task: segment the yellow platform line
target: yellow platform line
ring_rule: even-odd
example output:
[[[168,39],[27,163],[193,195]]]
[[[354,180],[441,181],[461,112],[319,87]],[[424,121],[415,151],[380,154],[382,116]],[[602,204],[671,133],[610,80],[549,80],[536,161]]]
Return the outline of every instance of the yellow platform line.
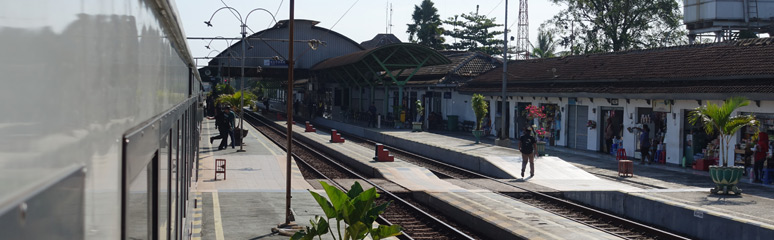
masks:
[[[221,216],[220,207],[218,196],[218,192],[212,192],[213,204],[214,226],[215,224],[215,234],[216,240],[221,240],[225,239],[223,229]]]
[[[256,135],[252,132],[250,132],[250,136],[251,135],[257,139],[259,143],[261,143],[266,149],[270,151],[272,155],[277,156],[278,154],[271,149],[263,140],[267,140],[269,139],[262,138]]]

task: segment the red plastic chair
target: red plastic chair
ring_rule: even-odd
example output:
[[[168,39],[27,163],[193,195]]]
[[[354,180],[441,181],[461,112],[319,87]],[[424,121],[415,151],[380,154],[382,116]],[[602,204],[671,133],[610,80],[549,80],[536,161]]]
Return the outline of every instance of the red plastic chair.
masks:
[[[625,150],[626,149],[621,148],[617,150],[616,155],[616,161],[625,160],[627,160],[627,154]]]

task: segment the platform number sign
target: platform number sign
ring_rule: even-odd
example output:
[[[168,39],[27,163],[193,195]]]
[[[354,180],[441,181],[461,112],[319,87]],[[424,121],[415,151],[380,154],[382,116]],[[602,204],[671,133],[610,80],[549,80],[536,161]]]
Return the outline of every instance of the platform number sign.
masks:
[[[694,217],[701,218],[703,218],[704,212],[699,210],[695,210],[694,213]]]

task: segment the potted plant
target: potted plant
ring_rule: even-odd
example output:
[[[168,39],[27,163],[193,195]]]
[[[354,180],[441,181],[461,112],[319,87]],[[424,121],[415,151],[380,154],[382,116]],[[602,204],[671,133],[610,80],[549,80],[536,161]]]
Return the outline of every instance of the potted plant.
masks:
[[[412,131],[417,131],[421,132],[422,130],[422,126],[424,118],[423,119],[424,109],[420,100],[418,100],[415,102],[417,114],[417,120],[416,122],[412,122]]]
[[[402,230],[401,226],[397,225],[379,225],[375,227],[373,225],[378,216],[384,212],[391,202],[387,202],[377,206],[375,201],[379,196],[375,188],[363,190],[360,184],[356,181],[350,188],[348,192],[344,192],[333,186],[328,185],[326,182],[320,181],[328,197],[327,199],[313,191],[309,191],[325,213],[325,217],[317,216],[311,221],[310,219],[311,227],[306,227],[305,231],[295,233],[290,239],[293,240],[306,240],[321,239],[321,236],[330,233],[333,239],[365,239],[369,237],[374,240],[400,235]],[[337,228],[333,229],[331,219],[335,219]],[[342,220],[344,223],[342,227]]]
[[[724,101],[723,105],[719,106],[711,103],[697,108],[689,113],[689,122],[692,124],[702,124],[707,134],[711,135],[717,132],[719,136],[720,146],[720,154],[722,161],[722,166],[714,165],[710,167],[710,174],[716,187],[710,191],[714,194],[721,192],[726,195],[731,190],[737,195],[741,194],[741,190],[736,186],[743,174],[744,168],[740,166],[728,166],[728,156],[731,139],[733,135],[743,127],[748,126],[757,128],[759,123],[752,114],[746,116],[742,115],[732,116],[732,113],[741,107],[749,105],[750,101],[743,97],[732,97]]]
[[[488,111],[488,105],[484,98],[482,94],[473,94],[471,101],[473,110],[476,118],[476,127],[472,132],[476,140],[476,144],[480,143],[480,138],[484,132],[481,128],[482,124],[482,120]]]
[[[538,156],[545,155],[545,149],[546,143],[543,139],[547,133],[542,126],[538,131],[538,126],[533,124],[532,126],[533,136],[537,136],[537,152]],[[527,114],[526,118],[530,121],[534,119],[538,119],[538,124],[543,122],[539,120],[546,117],[546,113],[544,111],[546,107],[539,107],[532,105],[528,105],[525,109]]]

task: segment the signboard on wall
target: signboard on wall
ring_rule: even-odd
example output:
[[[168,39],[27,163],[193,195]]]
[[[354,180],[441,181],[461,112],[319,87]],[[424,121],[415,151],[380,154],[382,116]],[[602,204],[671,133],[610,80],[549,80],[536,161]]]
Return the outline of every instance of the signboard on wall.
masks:
[[[287,66],[287,62],[283,60],[282,60],[264,59],[264,66]]]
[[[672,108],[671,101],[669,100],[652,100],[652,108],[654,112],[671,112],[671,106]]]

